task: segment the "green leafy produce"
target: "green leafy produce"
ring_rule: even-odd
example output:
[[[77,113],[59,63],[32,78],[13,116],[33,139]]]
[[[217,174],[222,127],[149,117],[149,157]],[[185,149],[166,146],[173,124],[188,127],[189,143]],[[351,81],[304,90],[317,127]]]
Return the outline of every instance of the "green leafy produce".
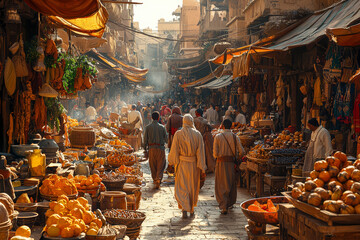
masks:
[[[93,61],[89,59],[86,55],[77,56],[73,56],[69,54],[65,53],[59,55],[58,61],[65,60],[65,68],[63,78],[63,85],[65,90],[69,93],[75,93],[74,84],[77,72],[77,68],[82,68],[82,70],[83,76],[87,74],[91,77],[95,77],[97,75],[98,71],[95,66]]]
[[[24,47],[26,58],[26,62],[30,64],[30,65],[34,65],[39,57],[40,55],[37,50],[38,44],[37,39],[35,36],[32,40],[24,43]]]
[[[57,131],[61,130],[60,129],[60,115],[67,112],[63,105],[61,103],[58,98],[45,98],[45,103],[47,110],[47,120],[48,124],[52,129],[56,127]]]

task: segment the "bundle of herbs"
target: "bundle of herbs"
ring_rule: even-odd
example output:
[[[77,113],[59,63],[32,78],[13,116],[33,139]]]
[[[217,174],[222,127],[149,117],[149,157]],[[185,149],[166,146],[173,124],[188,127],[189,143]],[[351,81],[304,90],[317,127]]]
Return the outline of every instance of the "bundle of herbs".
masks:
[[[45,98],[45,103],[47,111],[47,120],[48,124],[52,130],[53,129],[56,128],[58,132],[60,129],[60,120],[61,114],[68,112],[66,110],[58,98]]]

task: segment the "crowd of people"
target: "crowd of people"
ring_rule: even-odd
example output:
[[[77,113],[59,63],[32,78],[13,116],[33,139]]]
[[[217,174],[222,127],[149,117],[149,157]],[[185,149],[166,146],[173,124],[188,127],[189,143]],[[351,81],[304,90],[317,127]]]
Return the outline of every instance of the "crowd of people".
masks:
[[[244,151],[239,138],[230,131],[233,121],[246,124],[245,115],[239,110],[230,106],[226,108],[211,104],[207,106],[196,104],[181,104],[180,102],[168,105],[159,102],[148,103],[144,105],[140,102],[129,106],[123,102],[116,104],[108,103],[97,109],[86,102],[86,108],[83,114],[83,119],[89,122],[99,118],[108,119],[110,114],[114,112],[119,114],[126,110],[128,123],[133,123],[136,129],[138,129],[143,137],[142,144],[149,161],[154,188],[159,189],[162,181],[164,172],[173,173],[175,177],[175,196],[184,218],[190,213],[190,217],[194,216],[194,208],[197,204],[199,191],[205,181],[206,175],[215,173],[215,194],[221,213],[226,214],[228,210],[236,202],[237,160],[243,156]],[[213,127],[223,127],[224,132],[213,137],[212,133]],[[170,151],[166,160],[166,147]]]

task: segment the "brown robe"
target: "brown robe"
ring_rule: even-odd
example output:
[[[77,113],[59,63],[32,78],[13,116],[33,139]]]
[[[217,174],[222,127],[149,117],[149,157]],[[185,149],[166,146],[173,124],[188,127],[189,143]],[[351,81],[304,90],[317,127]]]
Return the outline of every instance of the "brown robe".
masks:
[[[211,173],[212,171],[214,173],[216,160],[213,156],[213,144],[214,140],[212,135],[211,132],[212,128],[210,124],[202,117],[196,117],[194,120],[194,124],[196,129],[200,132],[203,138],[204,143],[205,147],[206,162],[207,166],[207,171]]]

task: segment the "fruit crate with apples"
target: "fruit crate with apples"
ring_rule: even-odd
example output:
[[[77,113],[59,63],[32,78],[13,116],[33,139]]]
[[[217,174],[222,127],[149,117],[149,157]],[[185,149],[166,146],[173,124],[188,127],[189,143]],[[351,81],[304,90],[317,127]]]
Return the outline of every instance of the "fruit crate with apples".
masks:
[[[283,195],[288,199],[290,203],[292,203],[294,207],[303,212],[310,215],[315,218],[320,220],[324,222],[328,225],[331,226],[335,224],[339,224],[348,225],[356,223],[360,223],[360,214],[338,214],[325,210],[323,210],[319,208],[293,198],[291,195],[291,192],[282,192]],[[359,227],[359,232],[360,230],[360,224]]]
[[[300,210],[296,208],[291,204],[283,204],[279,206],[279,212],[280,240],[287,240],[291,239],[300,240],[307,240],[311,239],[324,240],[330,239],[333,240],[356,239],[360,239],[360,225],[336,225],[330,226],[326,223],[317,219],[311,214],[307,214]],[[360,223],[355,221],[350,224],[358,224]]]

